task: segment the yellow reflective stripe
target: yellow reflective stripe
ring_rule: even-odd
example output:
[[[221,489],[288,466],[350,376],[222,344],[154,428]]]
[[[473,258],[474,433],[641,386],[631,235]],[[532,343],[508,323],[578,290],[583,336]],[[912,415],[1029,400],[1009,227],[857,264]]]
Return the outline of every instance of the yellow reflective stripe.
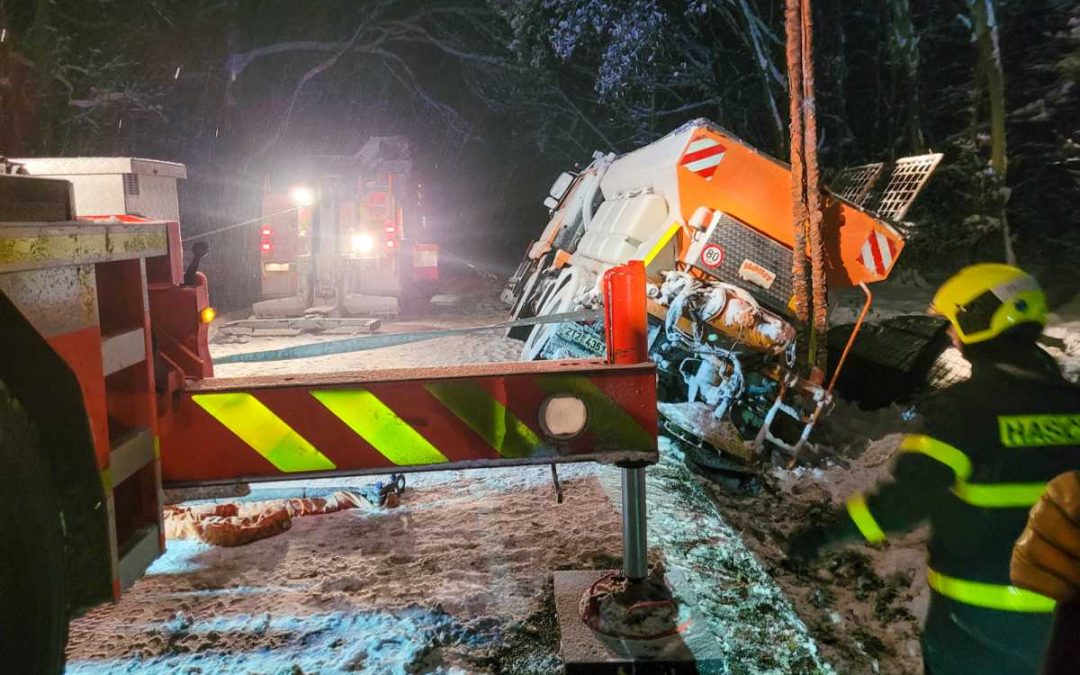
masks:
[[[974,506],[989,508],[1005,508],[1031,506],[1039,499],[1045,489],[1045,483],[1006,483],[988,484],[967,482],[972,472],[971,461],[962,451],[946,443],[925,435],[908,435],[902,441],[900,447],[902,451],[924,454],[950,467],[956,476],[952,492],[963,501]]]
[[[1013,586],[991,584],[966,580],[950,577],[928,568],[928,580],[930,587],[942,595],[964,604],[990,609],[1015,612],[1040,613],[1053,612],[1055,605],[1055,601],[1045,596]]]
[[[162,225],[142,226],[128,224],[123,226],[85,225],[77,229],[58,225],[59,232],[50,233],[43,227],[44,232],[27,236],[10,236],[0,239],[0,270],[11,271],[7,266],[50,266],[102,261],[112,258],[133,258],[167,253],[167,235]]]
[[[958,480],[965,480],[970,477],[972,470],[971,460],[962,451],[946,443],[925,435],[906,435],[899,446],[902,452],[917,452],[925,455],[951,468],[955,474]]]
[[[380,453],[396,465],[423,465],[444,463],[449,460],[395,412],[368,390],[362,389],[333,389],[311,391],[312,396]]]
[[[197,394],[192,396],[192,400],[270,462],[278,471],[291,472],[329,470],[336,468],[335,464],[250,393],[230,392],[229,393]]]
[[[474,382],[443,382],[426,385],[425,389],[435,397],[501,455],[506,458],[523,458],[537,455],[543,444],[540,438],[526,425],[482,387]]]
[[[847,512],[862,535],[869,543],[880,543],[888,538],[871,513],[862,494],[857,494],[850,497],[846,503]]]
[[[585,402],[588,412],[588,431],[596,437],[598,442],[608,446],[600,450],[615,449],[627,451],[648,451],[656,449],[656,430],[649,431],[643,428],[636,419],[621,407],[586,377],[563,375],[545,375],[537,379],[537,384],[546,391],[553,394],[570,394],[576,396]]]
[[[645,256],[643,262],[646,267],[658,256],[665,246],[669,244],[672,239],[681,228],[680,224],[672,224],[669,228]]]
[[[1036,415],[1023,415],[1001,416],[997,418],[999,426],[999,437],[1002,445],[1009,448],[1067,446],[1080,445],[1080,414],[1038,414]]]
[[[967,503],[974,506],[990,508],[1028,507],[1035,504],[1042,495],[1046,488],[1046,483],[1016,483],[980,484],[958,481],[953,488],[954,494]]]

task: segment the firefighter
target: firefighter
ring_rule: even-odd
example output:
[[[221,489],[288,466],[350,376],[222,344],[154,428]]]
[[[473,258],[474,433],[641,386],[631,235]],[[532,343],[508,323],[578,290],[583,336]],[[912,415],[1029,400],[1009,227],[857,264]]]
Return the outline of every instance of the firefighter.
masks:
[[[1060,475],[1049,483],[1046,491],[1030,513],[1027,527],[1014,548],[1011,564],[1011,577],[1014,585],[1041,593],[1057,601],[1053,631],[1043,667],[1043,675],[1064,675],[1076,673],[1080,664],[1080,470]]]
[[[904,436],[890,477],[867,494],[855,494],[831,518],[792,534],[788,554],[795,563],[809,562],[828,544],[862,537],[873,544],[886,541],[888,533],[907,531],[927,520],[931,525],[927,578],[933,594],[922,638],[925,669],[930,675],[1036,673],[1050,632],[1054,602],[1046,596],[1010,585],[1010,558],[1013,545],[1024,528],[1028,512],[1054,476],[1080,466],[1080,389],[1064,379],[1056,363],[1035,342],[1046,324],[1046,299],[1035,279],[1016,267],[999,264],[977,264],[966,268],[944,283],[933,298],[931,311],[947,319],[953,342],[973,365],[971,379],[941,391],[921,405],[922,432]]]

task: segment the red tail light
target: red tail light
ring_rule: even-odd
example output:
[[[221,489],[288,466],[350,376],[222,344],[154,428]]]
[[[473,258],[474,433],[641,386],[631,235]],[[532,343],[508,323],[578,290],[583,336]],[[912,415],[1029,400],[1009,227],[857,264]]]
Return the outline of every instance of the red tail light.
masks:
[[[261,238],[260,251],[265,254],[271,252],[273,248],[272,239],[272,229],[269,227],[262,227],[260,231]]]

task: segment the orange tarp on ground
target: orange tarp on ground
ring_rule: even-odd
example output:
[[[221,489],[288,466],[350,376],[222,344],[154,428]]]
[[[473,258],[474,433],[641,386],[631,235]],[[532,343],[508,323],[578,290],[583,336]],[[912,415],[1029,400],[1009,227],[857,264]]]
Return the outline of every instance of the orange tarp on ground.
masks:
[[[172,505],[164,507],[165,537],[173,539],[198,539],[217,546],[238,546],[282,533],[291,527],[293,517],[323,514],[361,506],[369,506],[361,496],[348,492],[338,492],[328,498],[300,498],[259,502],[210,504],[192,506]]]

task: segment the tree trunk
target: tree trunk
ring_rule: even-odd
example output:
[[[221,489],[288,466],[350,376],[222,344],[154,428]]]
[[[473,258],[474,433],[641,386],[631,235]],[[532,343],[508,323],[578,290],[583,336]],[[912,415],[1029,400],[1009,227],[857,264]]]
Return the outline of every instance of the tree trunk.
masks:
[[[910,0],[893,0],[889,3],[890,15],[890,47],[894,58],[901,63],[907,91],[907,118],[906,122],[909,150],[915,153],[922,153],[926,147],[921,127],[919,92],[919,70],[920,64],[919,37],[914,28],[911,13]]]
[[[1005,258],[1008,264],[1016,264],[1006,213],[1007,199],[1007,165],[1004,78],[999,45],[998,28],[992,0],[970,0],[973,24],[981,69],[985,75],[989,102],[991,151],[991,165],[994,175],[994,184],[998,193],[994,195],[994,202],[1001,204],[1001,217]]]
[[[34,19],[31,30],[31,37],[28,50],[34,63],[34,74],[38,100],[36,132],[38,141],[37,147],[42,154],[47,154],[53,151],[56,113],[56,102],[52,100],[53,87],[53,48],[50,32],[50,10],[51,0],[37,0],[34,4]]]

